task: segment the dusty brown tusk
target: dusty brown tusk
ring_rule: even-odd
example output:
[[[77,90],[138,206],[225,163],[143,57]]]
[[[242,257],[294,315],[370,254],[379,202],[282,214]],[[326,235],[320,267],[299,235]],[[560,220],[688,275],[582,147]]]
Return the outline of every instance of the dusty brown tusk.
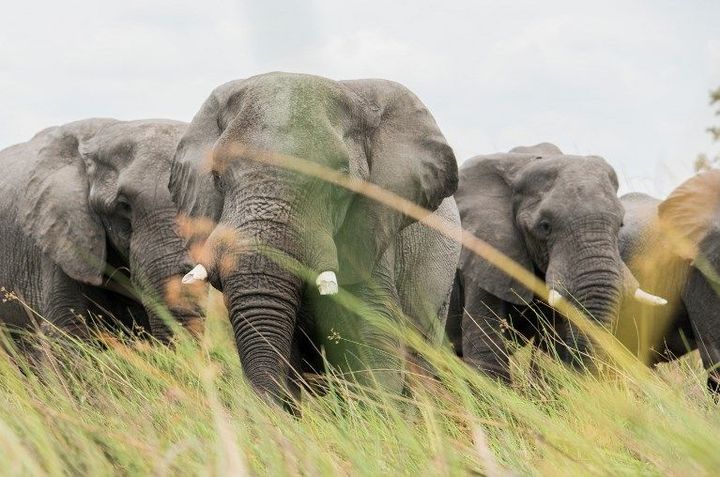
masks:
[[[562,298],[562,295],[554,289],[550,289],[549,293],[548,294],[548,304],[553,307],[556,307],[559,303]]]
[[[316,282],[320,295],[332,295],[337,294],[339,289],[336,276],[333,271],[324,271],[317,276]]]
[[[651,305],[656,306],[663,306],[667,304],[667,300],[661,297],[653,295],[639,288],[634,292],[634,297],[637,301]]]
[[[202,264],[198,264],[189,272],[182,278],[182,284],[191,284],[199,281],[203,281],[207,280],[208,274],[206,269]]]

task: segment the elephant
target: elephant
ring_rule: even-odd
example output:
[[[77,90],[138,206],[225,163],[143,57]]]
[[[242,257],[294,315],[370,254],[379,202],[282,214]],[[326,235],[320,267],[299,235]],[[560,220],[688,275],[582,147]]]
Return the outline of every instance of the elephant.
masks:
[[[717,368],[720,363],[720,305],[718,272],[720,268],[720,170],[712,170],[692,177],[673,190],[665,200],[661,201],[646,194],[632,193],[620,197],[625,209],[624,224],[620,231],[620,248],[622,257],[634,274],[652,292],[668,297],[669,305],[661,309],[649,308],[637,303],[624,303],[616,331],[617,338],[645,364],[653,366],[679,357],[698,348],[703,365],[709,372],[707,388],[717,394],[720,390],[720,372]]]
[[[510,384],[509,357],[516,348],[508,345],[508,340],[525,343],[535,341],[541,350],[552,351],[575,370],[591,368],[592,343],[571,321],[561,316],[555,317],[552,308],[562,296],[578,304],[597,323],[607,327],[613,323],[621,300],[627,293],[660,305],[662,300],[639,289],[638,284],[620,258],[618,236],[623,217],[623,208],[617,196],[618,182],[614,169],[601,157],[565,155],[554,144],[542,143],[534,146],[514,148],[508,152],[476,156],[463,163],[459,172],[459,185],[455,196],[459,209],[463,228],[497,249],[545,282],[549,288],[549,307],[525,285],[470,250],[463,248],[456,277],[447,325],[447,336],[457,355],[473,368],[501,382]]]
[[[350,180],[360,180],[382,188],[433,212],[459,231],[459,216],[452,196],[457,185],[457,159],[427,108],[411,91],[396,82],[376,79],[337,81],[311,75],[275,72],[229,82],[216,88],[193,119],[177,148],[169,186],[179,208],[201,230],[186,239],[197,266],[185,277],[187,282],[207,280],[224,294],[244,375],[259,395],[268,401],[285,406],[300,399],[299,372],[309,369],[323,370],[319,350],[330,365],[358,382],[391,392],[403,392],[402,368],[409,363],[421,364],[397,337],[380,324],[411,325],[433,344],[442,342],[449,298],[460,249],[458,237],[440,232],[361,193],[293,168],[301,164],[319,165]],[[311,272],[304,274],[271,258],[263,249],[274,249]],[[339,287],[358,300],[353,307],[341,304]],[[379,324],[367,318],[369,312],[380,319]]]
[[[0,150],[0,166],[5,171],[0,180],[0,255],[3,265],[0,269],[0,284],[4,294],[0,309],[0,321],[12,334],[26,336],[40,330],[55,338],[67,335],[84,339],[91,339],[94,316],[112,314],[123,325],[130,325],[130,314],[159,340],[166,342],[172,337],[172,329],[163,317],[168,310],[179,323],[195,333],[202,327],[201,304],[177,285],[191,266],[176,225],[177,213],[166,186],[176,145],[188,123],[165,120],[120,121],[106,118],[92,118],[42,130],[28,141]],[[176,296],[164,306],[167,291],[173,292]]]

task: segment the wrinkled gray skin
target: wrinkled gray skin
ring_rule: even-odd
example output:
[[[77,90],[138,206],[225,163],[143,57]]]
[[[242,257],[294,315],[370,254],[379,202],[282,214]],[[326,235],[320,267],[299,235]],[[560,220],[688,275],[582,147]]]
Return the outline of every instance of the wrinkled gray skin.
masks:
[[[509,152],[474,157],[461,165],[458,191],[455,196],[460,212],[463,227],[519,263],[565,297],[574,297],[595,320],[607,325],[614,319],[618,302],[624,290],[625,272],[618,250],[618,234],[624,212],[617,196],[618,183],[614,169],[600,157],[564,155],[555,145],[544,143],[530,147],[518,147]],[[468,363],[482,372],[506,382],[510,382],[509,359],[512,349],[506,346],[506,340],[512,338],[523,341],[535,338],[543,348],[555,347],[564,362],[580,367],[591,350],[589,339],[583,335],[567,320],[557,317],[524,286],[470,251],[463,249],[447,326],[448,335],[456,351]],[[549,328],[541,324],[531,306],[539,307],[551,321]]]
[[[397,305],[410,316],[411,324],[433,342],[441,340],[459,245],[377,202],[322,180],[255,160],[267,152],[311,161],[354,178],[367,180],[418,204],[459,225],[458,211],[451,196],[457,185],[457,160],[427,109],[412,93],[397,83],[381,80],[334,81],[310,75],[271,73],[221,85],[207,98],[178,147],[169,188],[181,209],[193,217],[207,217],[219,224],[207,239],[199,262],[208,269],[210,282],[224,294],[244,372],[261,396],[276,400],[298,395],[292,370],[318,365],[317,350],[323,348],[328,361],[366,383],[373,381],[394,392],[401,388],[402,348],[399,341],[337,303],[333,296],[320,296],[312,280],[305,280],[250,245],[258,242],[283,252],[316,272],[335,271],[341,287],[362,300],[362,312],[374,312],[384,320],[397,320]],[[223,242],[222,236],[229,231],[232,238]]]
[[[636,303],[624,303],[616,336],[647,365],[653,365],[679,357],[694,349],[699,349],[704,367],[711,371],[708,380],[708,388],[717,393],[720,388],[720,373],[714,369],[720,362],[720,305],[718,273],[720,269],[720,171],[715,170],[693,177],[678,187],[663,202],[647,195],[635,193],[625,195],[621,199],[626,211],[624,223],[620,233],[620,243],[622,256],[634,274],[648,291],[662,295],[668,299],[668,305],[662,308],[650,307]]]
[[[0,305],[0,319],[11,328],[29,329],[40,323],[50,334],[58,329],[83,337],[89,332],[84,323],[90,310],[106,315],[113,312],[119,318],[127,316],[129,309],[141,323],[148,322],[152,333],[161,340],[169,339],[170,330],[154,311],[169,279],[180,276],[189,269],[184,244],[175,231],[176,209],[166,188],[173,152],[188,124],[166,120],[145,120],[125,122],[95,118],[44,129],[27,142],[0,151],[0,199],[0,285],[16,294],[28,307],[12,299]],[[169,310],[184,324],[198,320],[198,309],[184,305]],[[134,298],[133,291],[114,281],[129,270],[131,283],[140,291],[145,309]],[[31,310],[43,317],[43,322]]]

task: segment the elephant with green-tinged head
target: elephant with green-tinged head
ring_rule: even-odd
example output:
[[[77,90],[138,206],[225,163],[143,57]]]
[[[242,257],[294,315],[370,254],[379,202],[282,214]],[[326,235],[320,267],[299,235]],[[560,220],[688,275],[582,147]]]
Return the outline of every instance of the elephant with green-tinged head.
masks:
[[[404,86],[385,80],[335,81],[311,75],[272,73],[223,84],[209,96],[180,142],[169,186],[180,209],[192,218],[210,220],[216,225],[209,234],[199,233],[189,239],[198,264],[185,281],[207,279],[224,294],[242,365],[249,381],[262,396],[278,399],[297,394],[294,377],[322,348],[328,361],[362,381],[397,391],[402,384],[400,376],[405,350],[398,338],[365,319],[366,311],[388,322],[399,322],[398,310],[409,316],[411,325],[433,342],[441,341],[450,289],[460,245],[397,211],[367,197],[273,160],[282,158],[289,165],[305,162],[325,167],[345,177],[370,182],[460,225],[453,197],[457,182],[456,159],[426,107]],[[331,297],[341,287],[359,300],[347,309]],[[269,249],[312,271],[312,279],[270,254]]]
[[[704,367],[709,373],[707,387],[717,394],[720,390],[720,283],[720,171],[710,170],[692,177],[673,190],[664,201],[636,192],[621,197],[625,210],[624,224],[620,232],[620,245],[622,257],[633,272],[651,292],[668,297],[668,306],[660,309],[630,302],[623,306],[616,333],[619,340],[646,364],[654,365],[680,357],[698,348]]]
[[[168,340],[172,332],[163,319],[167,308],[180,324],[195,328],[201,324],[199,307],[175,286],[176,299],[166,302],[167,293],[189,268],[184,245],[176,231],[176,209],[166,188],[174,148],[188,124],[166,120],[120,121],[112,119],[94,118],[42,130],[29,141],[0,151],[0,196],[3,202],[0,208],[0,284],[7,295],[0,307],[0,320],[10,328],[31,329],[37,324],[50,333],[60,331],[87,337],[89,314],[113,314],[124,324],[129,324],[128,311],[160,340]]]
[[[473,157],[462,165],[456,198],[464,227],[543,280],[550,289],[550,306],[561,296],[580,306],[591,318],[608,327],[613,322],[622,299],[628,294],[659,304],[663,301],[642,291],[620,258],[618,236],[623,218],[623,208],[617,196],[618,182],[613,168],[601,157],[564,155],[555,145],[545,143],[534,146],[516,148],[508,152]],[[592,349],[591,342],[567,319],[553,317],[553,313],[524,285],[480,256],[464,249],[460,259],[447,331],[457,353],[478,370],[509,383],[509,359],[512,349],[506,346],[508,338],[527,340],[536,339],[542,348],[554,348],[564,361],[577,367],[585,366]],[[537,309],[546,310],[547,322],[543,322]]]

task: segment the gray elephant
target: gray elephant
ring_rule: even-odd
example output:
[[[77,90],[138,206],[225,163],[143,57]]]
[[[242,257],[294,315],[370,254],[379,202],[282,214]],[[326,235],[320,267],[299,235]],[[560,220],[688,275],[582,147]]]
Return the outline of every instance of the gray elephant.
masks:
[[[309,366],[321,366],[318,351],[333,365],[360,380],[393,391],[401,390],[404,347],[398,338],[363,318],[366,310],[388,322],[399,322],[397,309],[404,311],[413,326],[432,342],[441,342],[449,297],[460,248],[458,243],[363,195],[273,162],[272,158],[284,158],[291,167],[302,160],[331,169],[345,177],[368,181],[430,210],[459,227],[459,216],[452,196],[457,184],[457,160],[424,104],[402,85],[384,80],[335,81],[315,76],[272,72],[218,86],[199,111],[179,144],[169,186],[181,210],[192,217],[209,219],[217,225],[208,236],[191,237],[189,247],[197,249],[197,267],[186,277],[188,282],[206,278],[224,294],[244,372],[260,395],[274,401],[299,397],[294,373]],[[309,278],[268,256],[262,246],[276,251],[315,272]],[[346,308],[332,297],[340,285],[361,302]]]
[[[654,293],[661,294],[669,299],[669,305],[661,309],[651,308],[632,303],[623,306],[617,332],[620,341],[648,365],[653,365],[679,357],[694,349],[698,349],[704,366],[709,371],[708,388],[716,393],[720,390],[720,372],[717,368],[720,363],[720,281],[718,274],[720,270],[720,171],[714,170],[697,175],[680,185],[663,201],[638,193],[625,195],[621,199],[626,211],[624,225],[620,232],[620,244],[622,257],[638,279]]]
[[[45,129],[28,141],[0,151],[0,166],[4,172],[0,178],[0,253],[3,265],[0,269],[0,284],[5,295],[0,308],[0,319],[10,329],[29,330],[39,325],[52,335],[60,331],[87,338],[91,312],[104,315],[113,314],[126,325],[128,310],[160,340],[168,340],[171,332],[162,317],[166,288],[190,269],[182,240],[176,231],[176,210],[166,186],[176,145],[188,124],[166,120],[145,120],[125,122],[112,119],[88,119]],[[195,328],[201,324],[199,309],[196,303],[179,290],[173,302],[168,304],[171,313],[181,324]],[[121,279],[129,271],[129,284]]]
[[[463,227],[505,254],[544,281],[551,290],[549,300],[553,302],[560,296],[579,304],[599,323],[609,326],[616,315],[621,298],[628,293],[653,301],[657,301],[640,290],[619,256],[618,237],[624,211],[617,196],[618,182],[613,168],[601,157],[564,155],[555,145],[544,143],[529,147],[519,147],[508,152],[473,157],[462,165],[456,197]],[[448,336],[456,352],[468,363],[482,372],[506,382],[510,382],[509,357],[514,350],[505,343],[509,338],[524,343],[534,339],[542,349],[554,349],[563,361],[576,367],[588,365],[586,358],[592,350],[590,341],[568,320],[558,317],[524,285],[465,248],[461,256],[447,328]]]

